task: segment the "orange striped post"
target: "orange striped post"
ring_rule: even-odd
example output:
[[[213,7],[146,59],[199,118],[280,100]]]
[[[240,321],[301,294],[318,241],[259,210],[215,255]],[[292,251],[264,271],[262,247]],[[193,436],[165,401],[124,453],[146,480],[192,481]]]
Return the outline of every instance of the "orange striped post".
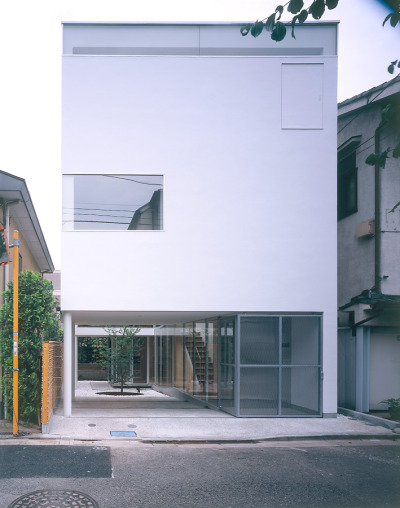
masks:
[[[19,235],[18,231],[14,231],[13,244],[13,259],[14,263],[13,272],[14,277],[13,278],[13,434],[15,437],[18,433],[18,286],[19,264]]]

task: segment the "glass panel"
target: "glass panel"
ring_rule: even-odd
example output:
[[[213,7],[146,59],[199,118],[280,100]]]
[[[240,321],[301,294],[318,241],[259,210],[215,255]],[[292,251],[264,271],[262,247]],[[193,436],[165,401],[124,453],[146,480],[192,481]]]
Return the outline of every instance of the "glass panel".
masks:
[[[218,332],[219,328],[218,325],[218,321],[209,321],[208,324],[207,334],[208,346],[208,401],[217,406],[218,400]]]
[[[221,365],[221,369],[220,404],[222,408],[230,412],[234,412],[234,366],[224,365]]]
[[[177,326],[175,331],[176,343],[175,363],[176,367],[176,387],[181,390],[185,389],[184,388],[184,374],[183,370],[184,352],[184,346],[182,326]]]
[[[279,349],[279,319],[275,317],[242,317],[240,321],[240,362],[242,365],[261,364],[270,364],[274,365],[278,364],[279,359],[278,355]]]
[[[155,343],[156,337],[149,337],[149,382],[152,383],[156,383],[155,376]]]
[[[242,367],[240,370],[240,415],[257,415],[261,416],[278,414],[278,368],[250,367]]]
[[[222,408],[230,412],[235,412],[234,401],[235,359],[234,353],[235,349],[235,332],[234,319],[227,320],[221,321],[220,330],[221,352],[221,363],[220,370],[221,374],[220,383],[220,404]]]
[[[147,339],[145,336],[142,340],[140,352],[134,356],[133,377],[133,383],[146,383],[147,377]]]
[[[64,175],[63,180],[63,230],[162,230],[162,209],[163,177],[159,175]]]
[[[195,395],[202,399],[206,399],[206,383],[208,371],[207,359],[206,336],[206,326],[205,321],[195,322],[194,337],[194,345],[195,367],[194,390]]]
[[[234,364],[234,320],[229,321],[223,321],[221,324],[221,363]]]
[[[284,317],[282,320],[282,364],[287,365],[319,365],[319,337],[320,317],[306,316],[308,317]]]
[[[190,394],[193,394],[194,376],[195,362],[194,339],[194,335],[193,324],[189,323],[184,325],[184,332],[185,354],[185,391]]]
[[[320,371],[318,367],[286,367],[282,369],[282,414],[295,416],[300,415],[320,415],[320,407],[319,403],[320,399],[319,387]]]

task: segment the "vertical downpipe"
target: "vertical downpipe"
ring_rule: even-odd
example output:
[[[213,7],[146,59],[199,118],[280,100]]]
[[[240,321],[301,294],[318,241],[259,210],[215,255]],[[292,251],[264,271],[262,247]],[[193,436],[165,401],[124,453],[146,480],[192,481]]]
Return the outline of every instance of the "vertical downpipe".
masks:
[[[374,273],[375,271],[374,283],[376,290],[380,292],[381,290],[381,188],[380,169],[379,162],[375,162],[375,238],[375,266]],[[379,132],[381,125],[375,130],[375,154],[380,153]]]

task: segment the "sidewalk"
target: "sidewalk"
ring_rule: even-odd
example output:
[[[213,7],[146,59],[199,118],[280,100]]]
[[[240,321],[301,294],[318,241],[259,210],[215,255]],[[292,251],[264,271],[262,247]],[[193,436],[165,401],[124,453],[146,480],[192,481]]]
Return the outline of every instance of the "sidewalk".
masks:
[[[112,391],[107,382],[79,381],[72,409],[72,417],[64,418],[62,408],[58,407],[52,417],[48,434],[40,434],[37,429],[20,427],[21,437],[46,441],[53,440],[64,443],[69,440],[82,441],[105,441],[126,440],[144,442],[253,442],[263,440],[328,439],[400,439],[399,426],[393,430],[384,426],[394,424],[380,418],[358,415],[367,420],[356,419],[357,413],[347,416],[340,414],[335,418],[236,418],[225,413],[203,407],[195,403],[183,401],[148,389],[142,390],[143,394],[122,397],[98,395],[99,391]],[[12,425],[3,421],[0,425],[0,439],[20,439],[12,437]],[[4,434],[7,424],[9,434]]]

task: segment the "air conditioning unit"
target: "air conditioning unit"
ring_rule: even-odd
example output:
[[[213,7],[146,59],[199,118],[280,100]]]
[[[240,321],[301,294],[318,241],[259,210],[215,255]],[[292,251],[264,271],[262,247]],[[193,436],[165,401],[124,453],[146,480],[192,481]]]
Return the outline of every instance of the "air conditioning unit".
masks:
[[[356,235],[357,238],[369,238],[373,236],[375,232],[375,222],[372,220],[361,223],[357,226]]]

